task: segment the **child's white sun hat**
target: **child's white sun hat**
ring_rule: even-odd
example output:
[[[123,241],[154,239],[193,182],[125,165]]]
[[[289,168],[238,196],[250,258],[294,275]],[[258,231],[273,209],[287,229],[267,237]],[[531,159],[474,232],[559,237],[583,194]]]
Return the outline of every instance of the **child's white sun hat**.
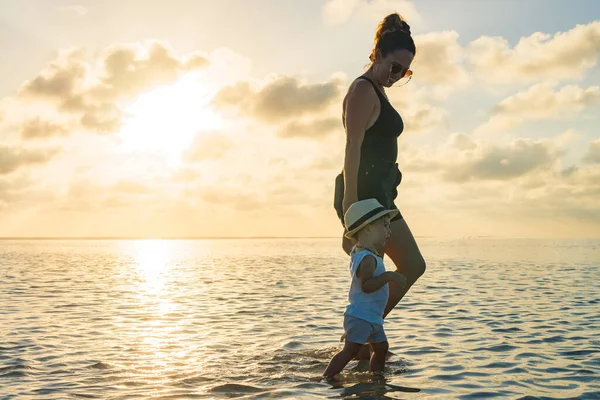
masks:
[[[386,215],[390,215],[391,218],[398,214],[399,210],[389,210],[382,206],[379,201],[373,198],[361,200],[354,203],[348,208],[344,216],[345,227],[347,231],[345,234],[346,238],[351,238],[360,230],[368,224]]]

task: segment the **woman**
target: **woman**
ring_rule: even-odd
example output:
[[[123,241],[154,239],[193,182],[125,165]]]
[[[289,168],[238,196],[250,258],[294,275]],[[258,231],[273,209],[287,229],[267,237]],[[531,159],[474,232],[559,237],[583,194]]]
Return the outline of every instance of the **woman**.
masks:
[[[410,27],[397,13],[385,17],[378,27],[375,37],[375,46],[370,56],[371,65],[366,72],[352,83],[343,102],[343,119],[347,137],[343,170],[336,178],[334,206],[342,223],[345,211],[356,201],[368,198],[375,198],[387,209],[398,209],[394,203],[402,176],[396,162],[398,150],[397,139],[403,131],[404,124],[402,118],[389,102],[384,90],[403,78],[410,78],[412,72],[409,68],[417,51],[410,32]],[[391,236],[386,245],[385,252],[395,265],[397,270],[408,279],[405,289],[395,284],[390,283],[389,298],[384,314],[384,319],[416,281],[425,271],[426,266],[417,244],[402,214],[398,213],[391,223]],[[342,246],[346,253],[350,254],[353,243],[344,236]],[[365,347],[360,358],[367,356]]]

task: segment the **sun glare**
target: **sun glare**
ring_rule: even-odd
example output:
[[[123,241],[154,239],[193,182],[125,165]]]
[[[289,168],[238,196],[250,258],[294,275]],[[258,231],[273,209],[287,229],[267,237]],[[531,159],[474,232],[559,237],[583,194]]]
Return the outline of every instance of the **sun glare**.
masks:
[[[172,85],[156,89],[141,96],[127,109],[127,120],[120,133],[122,141],[120,150],[130,152],[156,153],[165,155],[173,161],[180,159],[182,152],[189,147],[198,131],[218,129],[221,125],[221,119],[219,115],[211,110],[209,105],[213,92],[207,85],[200,82],[192,75],[188,75]]]
[[[144,286],[148,292],[159,293],[164,285],[166,276],[169,272],[170,250],[169,242],[161,240],[142,240],[134,242],[135,250],[136,266],[140,275],[143,279]]]

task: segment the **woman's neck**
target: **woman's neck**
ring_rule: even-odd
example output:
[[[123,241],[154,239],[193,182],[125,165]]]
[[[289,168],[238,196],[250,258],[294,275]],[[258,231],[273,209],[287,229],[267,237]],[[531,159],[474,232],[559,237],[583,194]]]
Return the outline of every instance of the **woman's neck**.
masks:
[[[373,81],[380,90],[383,91],[383,86],[375,76],[374,73],[373,69],[373,65],[370,66],[368,70],[364,73],[364,77],[365,76]]]

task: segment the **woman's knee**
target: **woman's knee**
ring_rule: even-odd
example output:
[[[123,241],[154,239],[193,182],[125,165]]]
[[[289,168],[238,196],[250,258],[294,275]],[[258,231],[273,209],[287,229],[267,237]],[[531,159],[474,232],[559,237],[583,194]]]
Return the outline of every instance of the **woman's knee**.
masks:
[[[390,257],[394,263],[398,271],[406,277],[410,284],[414,283],[417,280],[425,273],[426,269],[426,263],[424,259],[420,253],[415,254],[412,256],[406,257],[405,255],[398,252],[391,252]]]
[[[425,273],[426,269],[426,263],[423,257],[421,255],[416,262],[414,268],[414,270],[415,280],[422,276]]]
[[[425,261],[421,255],[410,262],[410,266],[406,269],[408,273],[406,277],[410,286],[413,284],[425,273],[426,269],[426,265]]]

